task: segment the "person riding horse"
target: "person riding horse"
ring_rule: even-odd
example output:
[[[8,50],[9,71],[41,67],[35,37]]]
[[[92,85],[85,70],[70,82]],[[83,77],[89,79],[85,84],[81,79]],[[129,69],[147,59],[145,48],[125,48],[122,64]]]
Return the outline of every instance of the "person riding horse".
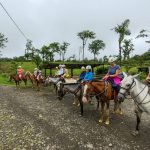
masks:
[[[35,79],[39,80],[40,76],[42,76],[42,71],[37,68],[34,68],[34,73],[33,74],[35,78]]]
[[[18,66],[17,70],[17,74],[19,79],[22,80],[23,75],[23,71],[24,71],[21,66]]]
[[[68,70],[65,65],[62,65],[63,70],[64,74],[61,76],[64,78],[69,78],[69,74]]]
[[[108,71],[108,72],[103,78],[103,79],[111,82],[112,83],[112,87],[114,90],[114,97],[116,98],[120,89],[121,78],[119,76],[121,71],[120,70],[120,66],[115,64],[115,58],[111,57],[111,59],[110,57],[108,61],[110,65]]]
[[[86,72],[85,67],[83,65],[81,68],[81,72],[79,76],[78,82],[80,82],[84,79]]]
[[[81,81],[83,82],[87,82],[92,81],[93,77],[93,74],[91,69],[92,69],[90,65],[89,65],[87,66],[86,67],[86,72],[83,80]]]

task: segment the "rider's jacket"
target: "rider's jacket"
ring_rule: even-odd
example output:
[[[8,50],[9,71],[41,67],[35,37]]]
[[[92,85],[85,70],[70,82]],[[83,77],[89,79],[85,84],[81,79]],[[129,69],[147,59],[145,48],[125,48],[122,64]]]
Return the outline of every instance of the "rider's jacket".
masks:
[[[93,77],[93,73],[91,72],[86,72],[84,79],[84,81],[92,81]]]
[[[81,73],[79,77],[80,82],[82,80],[83,80],[86,74],[86,71],[85,71],[81,72]]]

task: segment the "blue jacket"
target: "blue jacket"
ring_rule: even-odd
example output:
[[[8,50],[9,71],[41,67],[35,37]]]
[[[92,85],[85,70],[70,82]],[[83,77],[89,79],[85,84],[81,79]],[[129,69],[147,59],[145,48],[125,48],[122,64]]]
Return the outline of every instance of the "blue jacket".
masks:
[[[79,77],[80,82],[82,80],[83,80],[86,74],[86,71],[85,71],[81,73]]]
[[[93,77],[93,73],[91,72],[86,72],[84,79],[84,81],[92,81]]]

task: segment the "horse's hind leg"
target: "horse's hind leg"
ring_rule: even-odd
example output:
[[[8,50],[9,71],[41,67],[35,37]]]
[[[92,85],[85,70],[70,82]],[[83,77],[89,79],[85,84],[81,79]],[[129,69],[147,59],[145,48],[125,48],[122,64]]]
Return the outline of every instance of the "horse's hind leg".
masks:
[[[104,115],[105,103],[104,101],[101,101],[101,110],[99,122],[100,123],[104,122],[103,121]]]
[[[110,120],[109,113],[110,115],[109,110],[109,104],[110,104],[108,100],[106,103],[107,108],[106,106],[106,119],[105,124],[108,125],[110,124]]]

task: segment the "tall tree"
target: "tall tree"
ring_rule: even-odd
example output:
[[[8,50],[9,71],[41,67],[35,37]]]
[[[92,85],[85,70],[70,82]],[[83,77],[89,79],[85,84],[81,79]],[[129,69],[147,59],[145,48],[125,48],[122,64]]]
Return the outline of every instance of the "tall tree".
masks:
[[[129,29],[128,28],[130,21],[131,20],[127,19],[120,25],[118,25],[111,30],[114,30],[118,35],[119,33],[119,40],[118,38],[119,46],[119,56],[120,66],[121,66],[122,52],[122,43],[125,37],[125,35],[130,35],[131,33]]]
[[[61,56],[60,47],[60,43],[56,42],[54,42],[50,44],[49,47],[49,55],[50,61],[53,61],[54,59],[54,53],[59,53]]]
[[[6,47],[5,44],[6,43],[8,42],[8,39],[6,38],[5,37],[1,32],[0,34],[0,50],[1,48],[2,49]],[[1,55],[1,50],[0,51],[0,58],[2,54]]]
[[[41,49],[40,53],[42,56],[42,61],[44,62],[46,58],[46,56],[48,53],[49,47],[48,47],[44,45]]]
[[[95,56],[98,55],[100,50],[104,50],[105,46],[105,43],[101,40],[94,40],[94,42],[93,40],[91,44],[89,44],[89,51],[94,54],[94,63],[96,58]]]
[[[62,53],[62,57],[64,63],[65,57],[65,56],[67,49],[70,44],[66,42],[62,42],[64,43],[60,46],[60,50]]]
[[[146,38],[150,37],[150,34],[147,32],[150,32],[144,29],[142,29],[139,34],[136,38]],[[150,43],[150,40],[146,41],[148,40],[144,41],[147,43]]]
[[[134,46],[131,39],[127,40],[126,38],[123,42],[122,51],[123,49],[124,60],[131,58],[130,57],[130,53],[134,50]]]
[[[80,32],[76,35],[82,40],[83,52],[83,60],[84,62],[84,58],[85,46],[86,44],[88,39],[94,39],[95,37],[95,33],[92,31],[86,30],[81,32]]]
[[[25,55],[25,56],[28,61],[30,57],[31,60],[34,56],[34,54],[35,48],[33,46],[32,41],[28,39],[26,44]]]

